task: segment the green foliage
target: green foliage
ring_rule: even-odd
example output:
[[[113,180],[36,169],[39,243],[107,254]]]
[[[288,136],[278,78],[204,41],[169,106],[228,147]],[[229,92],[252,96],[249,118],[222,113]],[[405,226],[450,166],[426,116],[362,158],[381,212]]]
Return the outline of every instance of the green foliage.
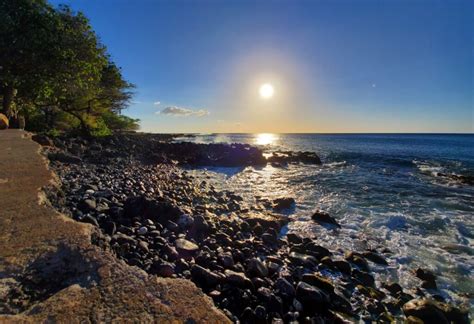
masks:
[[[105,123],[109,129],[116,131],[124,130],[125,131],[133,131],[138,129],[139,128],[138,119],[134,119],[129,117],[108,112],[109,113],[105,113],[102,117]]]
[[[99,41],[88,20],[82,13],[73,11],[67,6],[53,7],[43,0],[0,0],[0,81],[1,97],[8,99],[3,101],[3,111],[10,116],[21,114],[26,116],[28,129],[56,129],[65,130],[78,129],[85,134],[103,136],[112,130],[137,129],[137,121],[120,115],[121,111],[127,107],[132,96],[133,85],[122,78],[121,70],[111,60],[104,45]]]

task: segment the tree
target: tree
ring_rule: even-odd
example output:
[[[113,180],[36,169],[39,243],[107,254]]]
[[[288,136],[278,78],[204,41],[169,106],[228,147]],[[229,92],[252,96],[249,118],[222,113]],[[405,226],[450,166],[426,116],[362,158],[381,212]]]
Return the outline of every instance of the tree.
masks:
[[[90,25],[88,20],[82,13],[73,11],[67,6],[60,6],[56,9],[41,0],[0,0],[0,19],[4,19],[5,30],[2,29],[2,39],[0,45],[4,45],[8,50],[0,54],[0,58],[6,63],[1,66],[6,71],[0,78],[2,83],[3,109],[9,116],[13,116],[14,102],[18,104],[16,108],[31,117],[42,119],[45,127],[51,128],[58,125],[58,120],[67,121],[68,125],[75,127],[76,123],[70,121],[64,114],[75,117],[81,131],[86,134],[92,134],[95,128],[108,128],[106,120],[111,121],[110,114],[120,114],[122,110],[127,107],[132,96],[133,85],[123,79],[121,72],[107,53],[106,48],[100,41]],[[130,119],[131,123],[121,123],[135,129],[137,120]],[[106,130],[95,133],[106,134]]]

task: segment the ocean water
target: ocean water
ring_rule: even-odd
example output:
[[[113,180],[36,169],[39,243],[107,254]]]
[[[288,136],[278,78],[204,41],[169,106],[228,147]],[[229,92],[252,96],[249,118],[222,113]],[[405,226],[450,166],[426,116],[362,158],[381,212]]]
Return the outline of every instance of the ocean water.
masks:
[[[420,281],[410,272],[417,267],[429,268],[438,275],[439,294],[450,300],[468,303],[474,296],[474,186],[465,184],[448,175],[474,175],[474,135],[366,134],[341,135],[311,134],[209,134],[184,139],[204,143],[226,142],[231,143],[246,143],[262,146],[268,152],[279,150],[296,150],[313,151],[319,154],[323,162],[321,166],[307,165],[289,165],[283,168],[276,168],[269,165],[263,168],[205,168],[190,170],[196,177],[204,179],[220,189],[230,189],[243,196],[246,204],[255,204],[255,196],[272,199],[280,197],[294,197],[297,203],[295,209],[287,213],[290,221],[285,231],[295,232],[315,239],[322,245],[336,251],[350,250],[363,251],[368,248],[382,249],[387,247],[391,252],[388,256],[389,267],[374,266],[374,272],[380,280],[395,280],[407,288],[420,286]],[[342,226],[341,230],[329,230],[311,221],[312,212],[318,209],[326,211],[336,218]]]

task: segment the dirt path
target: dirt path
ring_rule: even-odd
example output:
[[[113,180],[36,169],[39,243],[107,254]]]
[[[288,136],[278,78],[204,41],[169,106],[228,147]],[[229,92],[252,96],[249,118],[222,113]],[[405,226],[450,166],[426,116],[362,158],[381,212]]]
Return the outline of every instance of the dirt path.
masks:
[[[139,322],[191,322],[221,323],[229,321],[192,282],[186,280],[157,278],[115,259],[112,254],[91,244],[91,237],[98,236],[91,225],[76,222],[58,213],[45,203],[40,188],[55,182],[54,175],[47,169],[47,163],[39,153],[40,146],[28,138],[28,133],[17,130],[5,130],[0,132],[0,322],[48,321],[63,322],[105,322],[116,321]]]

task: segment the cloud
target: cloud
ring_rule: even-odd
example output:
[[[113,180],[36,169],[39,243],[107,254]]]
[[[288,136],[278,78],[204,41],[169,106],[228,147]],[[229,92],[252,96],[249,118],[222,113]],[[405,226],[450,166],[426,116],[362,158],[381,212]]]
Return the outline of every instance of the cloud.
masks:
[[[131,101],[132,104],[140,104],[143,102],[139,101]]]
[[[168,115],[172,116],[185,117],[192,116],[201,117],[206,116],[210,114],[209,111],[203,109],[195,110],[187,108],[174,106],[170,106],[165,108],[158,112],[156,113],[159,114]]]
[[[161,102],[159,101],[157,101],[152,104],[156,105],[160,105]]]

